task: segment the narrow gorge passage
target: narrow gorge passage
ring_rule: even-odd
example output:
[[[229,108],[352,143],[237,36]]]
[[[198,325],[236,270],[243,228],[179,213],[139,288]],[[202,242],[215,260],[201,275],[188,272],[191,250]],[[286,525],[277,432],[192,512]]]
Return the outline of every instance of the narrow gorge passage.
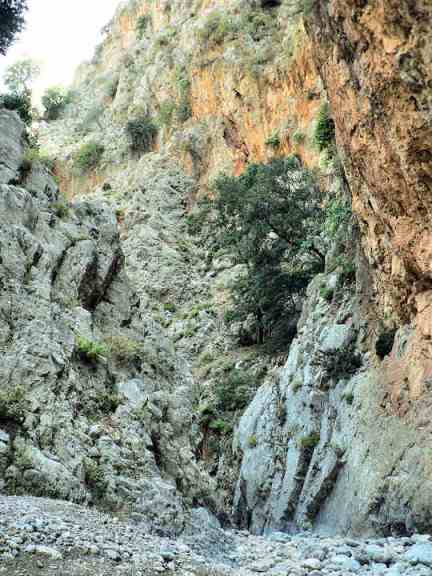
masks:
[[[432,7],[428,0],[277,0],[128,0],[117,4],[113,18],[104,27],[91,60],[79,64],[71,86],[47,86],[40,102],[37,98],[39,62],[25,59],[7,66],[0,101],[0,575],[73,575],[288,576],[432,576],[432,435],[431,287]],[[32,1],[0,0],[0,54],[13,54],[12,36],[23,27],[36,31]]]

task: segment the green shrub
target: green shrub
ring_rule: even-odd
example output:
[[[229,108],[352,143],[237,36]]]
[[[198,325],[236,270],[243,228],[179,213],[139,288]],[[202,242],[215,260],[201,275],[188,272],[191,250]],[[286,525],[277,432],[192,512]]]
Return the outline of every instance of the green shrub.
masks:
[[[305,141],[306,135],[302,132],[298,130],[293,133],[292,138],[293,142],[298,145],[302,144]]]
[[[257,445],[257,439],[256,435],[251,435],[248,439],[248,446],[251,448],[255,448]]]
[[[227,434],[231,432],[233,428],[231,424],[222,419],[215,419],[217,420],[212,420],[209,425],[209,428],[214,431],[223,434]]]
[[[258,386],[257,378],[250,373],[239,369],[234,369],[224,374],[220,379],[215,388],[217,399],[217,407],[222,411],[235,411],[244,409],[250,401],[253,393]]]
[[[266,140],[265,144],[275,149],[279,148],[281,144],[281,142],[279,134],[276,132],[275,132]]]
[[[151,22],[151,18],[149,15],[145,14],[138,17],[135,30],[139,39],[143,39],[142,38],[148,27]]]
[[[351,258],[345,255],[346,254],[341,254],[335,258],[334,263],[336,268],[339,269],[340,275],[339,284],[352,284],[356,278],[356,274],[355,261]]]
[[[203,366],[204,366],[208,365],[212,363],[214,359],[214,355],[209,351],[203,351],[199,357],[199,364]]]
[[[23,122],[28,126],[32,123],[32,108],[31,97],[29,93],[26,92],[22,94],[13,94],[13,93],[1,95],[0,98],[0,106],[8,110],[15,111],[17,112]]]
[[[252,165],[239,177],[221,175],[213,182],[214,200],[205,200],[189,218],[189,230],[195,229],[205,237],[210,254],[224,253],[229,254],[235,264],[243,265],[243,272],[234,279],[230,287],[231,304],[226,317],[241,345],[264,344],[270,353],[285,349],[295,335],[298,315],[298,300],[302,297],[311,278],[324,268],[324,254],[319,242],[323,229],[322,194],[309,171],[303,168],[297,157],[276,160],[264,165]]]
[[[0,54],[4,56],[9,48],[15,40],[16,35],[22,31],[25,25],[25,13],[28,8],[28,4],[27,0],[15,0],[12,2],[9,0],[0,4],[0,20],[1,24],[0,29]]]
[[[163,306],[164,310],[171,313],[175,313],[177,308],[175,304],[171,302],[167,302],[163,304]]]
[[[62,219],[66,218],[70,215],[71,211],[71,209],[69,205],[65,203],[59,202],[51,204],[51,208],[55,213],[58,218]]]
[[[355,348],[355,343],[352,342],[336,350],[329,350],[325,352],[319,351],[311,364],[321,367],[322,373],[322,384],[325,388],[331,382],[335,382],[343,379],[347,379],[354,375],[362,366],[362,358]]]
[[[345,230],[348,226],[352,217],[352,210],[349,202],[346,198],[334,197],[325,205],[325,220],[324,227],[328,237],[334,239],[340,229]]]
[[[335,138],[335,125],[330,115],[329,103],[325,103],[320,107],[313,137],[314,142],[319,151],[329,151],[334,146]]]
[[[44,116],[47,121],[55,120],[58,119],[65,108],[71,101],[71,93],[61,86],[55,86],[47,89],[41,99],[45,112]]]
[[[98,142],[92,141],[82,145],[75,155],[74,158],[74,166],[80,173],[84,173],[90,170],[95,168],[99,163],[104,151],[104,146]]]
[[[325,286],[321,286],[320,291],[320,297],[327,301],[327,302],[331,302],[333,298],[334,292],[333,288],[329,287]]]
[[[179,102],[176,115],[178,121],[182,123],[186,122],[192,115],[192,109],[190,99],[190,91],[191,85],[187,70],[185,66],[177,66],[175,72],[176,84],[179,97]]]
[[[38,162],[42,164],[46,168],[50,171],[54,170],[55,164],[55,160],[37,148],[28,148],[24,154],[23,163],[21,169],[25,171],[30,170],[34,162]]]
[[[83,336],[77,334],[75,341],[76,348],[80,356],[89,361],[94,362],[100,359],[108,356],[110,351],[107,345],[103,343],[90,340]]]
[[[131,150],[144,153],[150,151],[158,132],[156,124],[147,116],[142,116],[128,121],[126,128],[126,132]]]
[[[26,411],[28,407],[24,387],[19,385],[12,387],[13,386],[3,384],[3,386],[0,390],[0,421],[13,421],[17,423],[20,423],[24,421]]]
[[[143,351],[143,344],[140,342],[121,334],[105,337],[105,344],[109,352],[109,355],[120,362],[133,362],[141,358]]]
[[[188,119],[192,117],[192,109],[191,104],[189,100],[184,99],[182,100],[181,100],[177,108],[177,111],[176,116],[178,121],[182,123],[186,122]]]
[[[117,408],[121,405],[123,401],[123,397],[115,392],[112,392],[107,394],[105,393],[100,395],[98,399],[98,407],[102,413],[107,414],[115,412]]]
[[[244,12],[240,18],[238,25],[239,30],[243,33],[251,37],[255,41],[259,41],[273,29],[275,25],[275,19],[270,15],[262,11],[254,10],[250,10]]]
[[[105,495],[108,484],[105,475],[101,466],[93,460],[87,457],[83,459],[84,479],[85,483],[89,486],[92,491],[97,499],[100,499]]]

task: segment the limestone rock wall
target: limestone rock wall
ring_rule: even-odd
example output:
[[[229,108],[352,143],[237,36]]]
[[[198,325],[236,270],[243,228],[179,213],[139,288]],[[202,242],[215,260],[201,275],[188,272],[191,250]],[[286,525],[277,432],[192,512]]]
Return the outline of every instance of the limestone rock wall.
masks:
[[[430,530],[431,488],[430,484],[431,336],[430,202],[431,174],[431,7],[427,0],[398,2],[391,0],[315,0],[303,20],[290,14],[291,1],[272,9],[248,0],[155,2],[133,1],[121,5],[91,63],[81,67],[74,82],[78,97],[59,121],[41,127],[41,141],[57,161],[56,172],[66,195],[104,198],[116,208],[126,257],[126,269],[147,309],[157,313],[201,384],[207,382],[207,367],[200,364],[199,353],[224,358],[231,345],[221,319],[232,269],[224,261],[207,270],[204,251],[188,237],[184,217],[197,196],[205,193],[212,178],[222,170],[239,174],[248,163],[297,152],[311,168],[319,166],[319,154],[313,146],[313,128],[320,103],[328,97],[336,127],[337,146],[343,166],[343,176],[358,222],[361,248],[356,255],[357,281],[355,293],[341,282],[328,260],[327,273],[313,281],[303,310],[300,331],[279,378],[268,378],[246,411],[237,429],[234,456],[226,445],[227,460],[211,472],[233,478],[241,461],[234,505],[237,522],[256,532],[314,527],[319,530],[357,532]],[[147,115],[158,125],[158,134],[149,153],[140,157],[130,152],[125,127],[129,119]],[[82,143],[95,140],[105,146],[100,164],[82,176],[74,172],[74,156]],[[397,329],[392,351],[381,361],[374,348],[381,333]],[[205,459],[208,439],[197,433],[198,454]],[[333,187],[335,174],[323,168],[323,186]],[[242,370],[246,364],[237,352],[229,358]],[[338,293],[330,302],[323,297],[322,286]],[[205,395],[198,386],[196,411]],[[144,27],[141,34],[136,27],[140,16]],[[223,377],[218,367],[213,378]]]
[[[13,113],[0,111],[1,145],[6,161],[0,166],[0,381],[0,490],[12,493],[27,493],[101,504],[116,508],[130,507],[150,528],[174,532],[183,529],[187,507],[206,503],[211,506],[210,481],[195,462],[191,402],[192,378],[188,368],[176,355],[162,328],[148,316],[125,273],[124,262],[115,215],[103,201],[77,201],[71,204],[62,197],[54,180],[39,163],[24,163],[25,142],[23,125]]]
[[[364,342],[367,336],[367,325],[358,323],[355,294],[344,288],[329,302],[322,297],[322,287],[336,287],[340,279],[334,274],[318,275],[310,285],[299,326],[299,335],[291,346],[289,356],[277,383],[264,383],[242,417],[234,440],[243,457],[235,498],[235,512],[240,525],[256,533],[313,529],[326,533],[370,534],[374,533],[399,534],[431,530],[432,485],[430,479],[431,436],[424,422],[421,426],[388,412],[384,370],[371,364],[371,355],[365,351]],[[398,336],[395,355],[399,360],[407,357],[403,343],[407,333],[402,331]]]
[[[373,285],[368,295],[370,303],[375,303],[381,316],[390,320],[396,325],[412,322],[414,330],[409,342],[409,362],[389,372],[388,380],[392,391],[393,409],[405,412],[410,409],[402,398],[406,385],[409,399],[415,403],[420,397],[428,404],[428,382],[432,373],[430,341],[432,280],[431,250],[432,130],[431,123],[432,101],[432,37],[430,31],[432,20],[432,7],[430,2],[378,0],[363,2],[333,0],[327,3],[317,2],[307,25],[313,45],[313,55],[326,89],[333,110],[339,148],[343,152],[353,198],[353,208],[359,219],[364,251],[372,270],[371,278]]]

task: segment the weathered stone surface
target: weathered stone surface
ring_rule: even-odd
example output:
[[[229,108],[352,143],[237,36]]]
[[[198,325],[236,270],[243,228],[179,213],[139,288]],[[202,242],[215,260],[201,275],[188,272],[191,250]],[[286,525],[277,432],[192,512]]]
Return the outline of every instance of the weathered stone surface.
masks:
[[[198,469],[192,449],[191,406],[191,376],[185,364],[177,359],[172,345],[162,334],[163,328],[148,318],[126,276],[115,215],[102,201],[66,203],[50,175],[36,164],[20,186],[2,184],[0,190],[0,379],[4,384],[1,390],[0,472],[8,491],[60,497],[82,502],[105,502],[115,507],[134,502],[150,529],[174,531],[181,530],[185,521],[186,507],[203,498],[211,502],[209,479]],[[4,134],[22,133],[22,128],[14,114],[2,113],[2,122],[11,124]]]
[[[372,270],[364,298],[369,308],[374,303],[381,318],[391,317],[394,324],[412,323],[414,330],[407,343],[408,349],[403,361],[389,362],[386,380],[392,398],[388,411],[410,418],[419,425],[430,408],[428,385],[432,372],[430,333],[431,315],[432,179],[432,128],[431,124],[432,104],[431,92],[432,78],[432,6],[428,0],[413,1],[373,0],[360,3],[354,0],[332,0],[328,2],[316,2],[313,13],[307,22],[313,46],[313,56],[327,91],[335,120],[338,145],[342,152],[353,198],[353,209],[358,214],[363,248]]]
[[[25,126],[21,122],[16,113],[12,113],[0,108],[0,132],[1,136],[0,141],[0,184],[8,184],[15,180],[19,179],[19,170],[22,162],[23,156]]]
[[[345,347],[357,335],[353,320],[353,297],[346,294],[339,303],[339,316],[344,318],[344,324],[335,323],[335,310],[320,298],[319,290],[324,278],[318,276],[310,285],[299,326],[299,335],[293,343],[279,382],[262,386],[242,417],[236,435],[236,442],[242,454],[242,462],[235,500],[236,516],[241,525],[257,533],[273,530],[293,530],[312,527],[328,533],[349,532],[426,530],[430,528],[430,510],[432,503],[432,487],[428,475],[430,450],[428,434],[420,435],[413,425],[394,416],[384,415],[382,408],[385,391],[381,385],[380,372],[369,367],[352,376],[341,373],[328,382],[323,371],[323,351],[344,355],[358,353]]]

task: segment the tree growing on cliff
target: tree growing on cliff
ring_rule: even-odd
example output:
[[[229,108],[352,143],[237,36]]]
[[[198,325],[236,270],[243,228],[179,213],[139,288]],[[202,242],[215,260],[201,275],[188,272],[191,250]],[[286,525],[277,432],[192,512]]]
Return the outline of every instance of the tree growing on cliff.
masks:
[[[27,9],[27,0],[0,0],[0,54],[5,55],[7,51],[12,44],[17,34],[23,30],[25,22],[24,14]]]
[[[241,264],[244,271],[234,282],[231,288],[232,305],[227,314],[227,322],[240,324],[239,337],[242,342],[267,343],[270,348],[284,348],[294,335],[299,301],[313,275],[324,268],[324,256],[317,241],[323,228],[324,216],[322,208],[322,195],[310,172],[303,167],[297,157],[293,156],[285,159],[277,159],[266,165],[260,164],[251,165],[241,177],[223,175],[216,179],[214,185],[215,199],[203,201],[199,213],[211,251],[215,254],[228,253],[235,264]]]
[[[31,93],[31,85],[35,79],[40,75],[40,66],[35,61],[30,58],[25,58],[15,62],[6,68],[3,80],[6,86],[11,94],[22,95]]]

